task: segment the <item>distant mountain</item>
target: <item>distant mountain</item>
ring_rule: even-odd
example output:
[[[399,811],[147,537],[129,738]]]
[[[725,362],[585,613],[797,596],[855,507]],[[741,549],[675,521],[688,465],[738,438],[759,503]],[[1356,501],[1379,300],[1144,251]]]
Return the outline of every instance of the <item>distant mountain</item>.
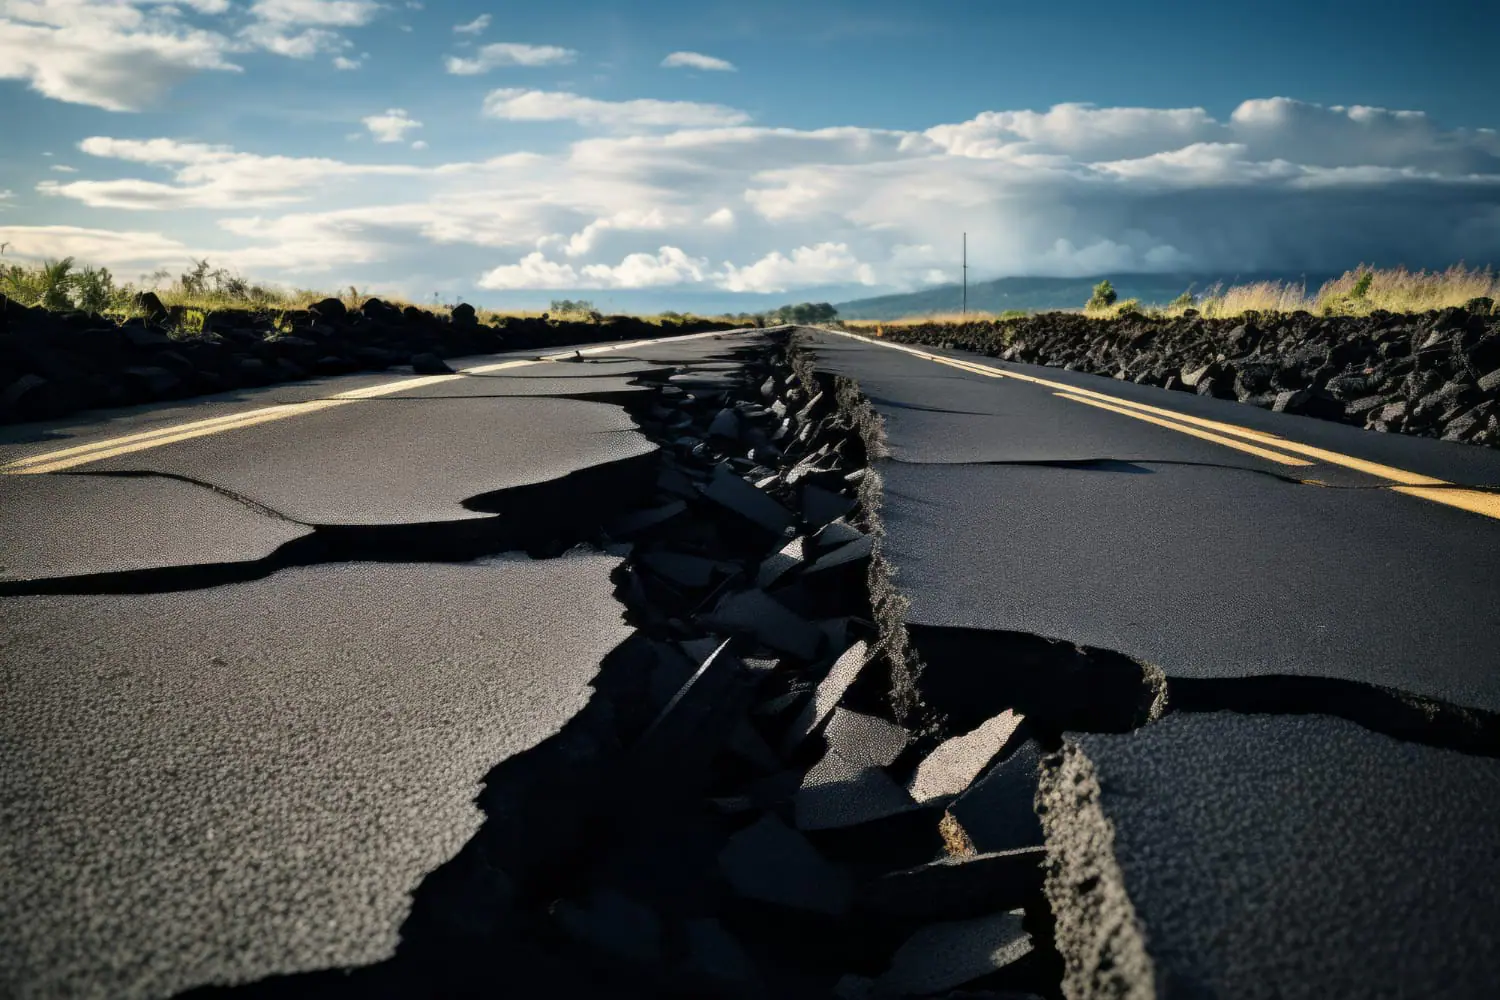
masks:
[[[968,309],[978,312],[995,313],[1011,310],[1038,311],[1082,308],[1096,283],[1108,277],[1121,300],[1138,299],[1144,304],[1165,304],[1190,288],[1196,295],[1220,282],[1224,287],[1269,279],[1305,283],[1310,293],[1338,274],[1256,274],[1114,274],[1077,278],[1037,277],[1008,277],[970,284],[968,291]],[[912,292],[862,299],[836,304],[840,319],[888,320],[939,313],[959,312],[962,301],[962,287],[953,283]]]

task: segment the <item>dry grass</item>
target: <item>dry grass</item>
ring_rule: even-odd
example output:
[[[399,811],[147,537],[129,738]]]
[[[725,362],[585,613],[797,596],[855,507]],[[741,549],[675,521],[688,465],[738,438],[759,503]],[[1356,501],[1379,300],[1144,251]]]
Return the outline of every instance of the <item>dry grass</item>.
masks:
[[[1379,309],[1394,313],[1415,313],[1464,305],[1475,298],[1486,297],[1500,301],[1500,280],[1490,269],[1469,268],[1459,263],[1441,271],[1410,270],[1403,268],[1377,269],[1365,266],[1346,272],[1339,278],[1326,283],[1310,296],[1304,285],[1269,281],[1209,290],[1191,307],[1208,317],[1235,317],[1248,311],[1286,313],[1301,310],[1320,315],[1366,315]],[[1159,315],[1180,316],[1188,305],[1175,305],[1159,310]]]
[[[1494,311],[1500,314],[1500,277],[1488,268],[1471,268],[1459,263],[1443,270],[1378,269],[1362,265],[1310,293],[1304,285],[1291,282],[1264,281],[1224,287],[1218,284],[1195,296],[1185,295],[1168,305],[1144,305],[1132,298],[1103,308],[1075,310],[1093,318],[1110,319],[1131,313],[1173,318],[1192,308],[1208,318],[1231,318],[1250,311],[1265,313],[1289,313],[1301,310],[1320,315],[1366,315],[1379,309],[1393,313],[1416,313],[1464,305],[1476,298],[1487,297],[1495,301]],[[844,321],[844,327],[878,336],[887,328],[897,329],[921,325],[961,326],[966,323],[993,322],[1028,315],[1020,310],[996,314],[973,312],[920,315],[885,321]]]

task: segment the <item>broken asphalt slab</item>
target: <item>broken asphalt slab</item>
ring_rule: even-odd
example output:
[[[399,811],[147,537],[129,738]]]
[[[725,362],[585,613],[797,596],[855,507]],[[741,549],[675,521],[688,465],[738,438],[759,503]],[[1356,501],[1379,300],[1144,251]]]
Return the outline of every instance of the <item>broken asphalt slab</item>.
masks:
[[[1399,997],[1474,998],[1492,995],[1500,970],[1494,931],[1500,912],[1492,874],[1500,868],[1500,761],[1391,740],[1340,719],[1316,716],[1216,715],[1173,716],[1129,734],[1068,734],[1062,754],[1046,762],[1040,799],[1050,859],[1046,888],[1058,921],[1057,945],[1068,966],[1063,990],[1070,999],[1219,997],[1256,998]]]
[[[622,462],[654,451],[622,408],[598,403],[544,397],[429,401],[421,405],[369,407],[357,402],[282,420],[235,429],[90,463],[82,468],[97,472],[158,472],[203,481],[252,499],[296,521],[324,525],[415,524],[485,517],[464,502],[518,487],[545,482],[591,467]]]
[[[277,517],[251,503],[194,484],[169,479],[39,475],[0,477],[0,581],[25,581],[105,573],[128,573],[167,567],[220,564],[240,560],[261,560],[286,544],[309,534],[312,529]]]
[[[965,628],[1033,634],[1114,651],[1161,668],[1169,679],[1329,678],[1491,712],[1500,711],[1500,647],[1488,638],[1500,632],[1500,603],[1487,599],[1500,576],[1500,523],[1383,490],[1333,490],[1290,485],[1254,473],[1216,468],[1171,467],[1140,475],[1040,467],[887,465],[882,469],[886,485],[884,554],[898,569],[915,634],[925,628]]]
[[[349,564],[287,570],[265,580],[197,592],[115,596],[29,596],[0,598],[0,794],[10,906],[0,909],[0,993],[165,996],[199,984],[245,982],[269,975],[376,962],[392,954],[417,884],[467,842],[483,818],[474,801],[479,783],[496,764],[552,736],[586,702],[601,659],[628,635],[609,579],[618,559],[575,554],[542,563],[514,556],[466,565]]]

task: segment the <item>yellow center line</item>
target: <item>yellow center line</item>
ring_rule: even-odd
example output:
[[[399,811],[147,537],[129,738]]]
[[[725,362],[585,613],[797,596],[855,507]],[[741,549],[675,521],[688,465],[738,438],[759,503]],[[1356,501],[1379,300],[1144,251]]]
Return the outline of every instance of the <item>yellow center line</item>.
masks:
[[[202,437],[317,412],[354,402],[458,380],[470,375],[478,375],[559,361],[580,354],[598,354],[651,344],[698,339],[731,331],[713,332],[609,345],[529,359],[521,359],[471,367],[452,373],[406,378],[338,393],[325,398],[282,404],[175,425],[56,450],[16,460],[0,467],[0,474],[22,475],[51,473],[106,459]]]
[[[1168,428],[1187,435],[1252,454],[1258,457],[1289,466],[1310,466],[1314,463],[1202,430],[1177,424],[1168,420],[1082,396],[1057,391],[1056,396],[1072,401],[1113,412],[1149,423]]]
[[[1346,468],[1394,483],[1387,489],[1500,520],[1500,494],[1458,487],[1447,481],[1291,440],[1278,435],[1220,421],[1198,417],[1043,378],[942,356],[909,347],[836,331],[830,331],[855,340],[900,351],[977,374],[998,378],[1009,378],[1057,390],[1055,394],[1072,401],[1092,405],[1285,464],[1309,465],[1314,463],[1293,459],[1283,452]],[[1280,451],[1254,448],[1245,441],[1272,446]],[[1233,441],[1223,435],[1244,440]]]

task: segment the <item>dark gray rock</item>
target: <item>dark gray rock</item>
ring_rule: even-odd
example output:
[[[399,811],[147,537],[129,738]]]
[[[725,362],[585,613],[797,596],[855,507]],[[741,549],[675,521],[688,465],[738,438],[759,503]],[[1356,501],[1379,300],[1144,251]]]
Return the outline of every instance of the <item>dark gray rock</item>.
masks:
[[[686,512],[687,506],[685,502],[679,500],[651,508],[631,513],[611,524],[609,530],[612,537],[625,538],[658,526]]]
[[[562,899],[552,906],[551,915],[558,925],[570,936],[615,958],[642,965],[660,961],[662,930],[660,920],[650,908],[612,889],[599,889],[581,904]]]
[[[961,794],[1005,749],[1016,735],[1024,717],[1008,709],[971,731],[952,738],[940,744],[919,764],[907,786],[909,792],[916,801],[925,802]]]
[[[325,323],[340,324],[348,318],[348,310],[342,301],[336,298],[326,298],[309,306],[308,313]]]
[[[851,512],[855,506],[855,501],[842,495],[822,488],[812,483],[803,482],[800,492],[802,522],[813,529],[817,529]]]
[[[1031,953],[1034,944],[1023,927],[1020,913],[999,913],[987,917],[929,925],[916,932],[896,952],[889,968],[876,982],[876,996],[926,996],[964,984],[991,974]]]
[[[825,638],[817,626],[798,616],[759,589],[729,594],[722,598],[713,611],[700,619],[702,624],[711,629],[753,635],[758,642],[770,648],[806,659],[815,657]]]
[[[411,367],[416,374],[441,374],[452,373],[453,369],[434,353],[421,353],[412,356],[410,360]]]
[[[821,555],[803,570],[803,576],[807,577],[867,561],[873,556],[874,537],[867,535],[862,535]]]
[[[734,565],[694,555],[665,551],[642,554],[641,562],[647,569],[678,586],[690,588],[700,588],[708,586],[718,574],[725,574],[734,570]]]
[[[787,573],[802,565],[804,542],[802,538],[798,537],[763,561],[757,570],[756,585],[763,588],[770,586]]]
[[[910,742],[911,736],[905,729],[884,719],[855,712],[840,707],[835,709],[824,731],[824,737],[830,750],[852,763],[876,767],[889,767]]]
[[[1045,848],[1040,846],[978,855],[948,857],[910,869],[893,872],[863,883],[855,895],[858,908],[885,915],[925,921],[971,918],[1022,906],[1041,891]]]
[[[734,996],[759,996],[765,992],[759,974],[752,960],[740,944],[716,918],[701,918],[687,921],[683,928],[687,946],[686,968],[689,974],[707,981],[719,990]]]
[[[754,824],[732,836],[719,856],[719,867],[731,885],[740,896],[791,908],[839,916],[849,912],[852,892],[848,873],[824,860],[802,835],[789,828],[773,815],[768,814]]]
[[[710,424],[708,431],[710,436],[728,439],[732,441],[738,441],[741,435],[740,417],[734,409],[724,408],[719,411]]]
[[[1041,757],[1040,749],[1034,740],[1028,740],[1007,758],[996,764],[949,806],[948,813],[959,824],[976,852],[989,853],[1038,846],[1043,842],[1041,826],[1034,809]]]
[[[878,767],[847,760],[834,751],[829,751],[807,774],[793,801],[796,827],[800,830],[831,830],[868,823],[914,809],[916,805],[903,788]]]
[[[143,313],[148,318],[154,321],[159,321],[167,317],[167,310],[159,298],[154,292],[148,290],[136,293],[132,303],[135,309]]]
[[[783,753],[789,753],[832,713],[867,662],[869,653],[867,644],[860,640],[838,657],[828,674],[818,686],[812,699],[807,703],[789,728],[783,744]]]
[[[122,376],[136,391],[151,397],[161,397],[173,392],[182,385],[178,376],[164,368],[153,366],[140,366],[123,369]]]
[[[794,515],[774,499],[737,476],[726,464],[715,467],[712,479],[708,485],[699,488],[704,497],[774,534],[782,534],[793,523]]]

